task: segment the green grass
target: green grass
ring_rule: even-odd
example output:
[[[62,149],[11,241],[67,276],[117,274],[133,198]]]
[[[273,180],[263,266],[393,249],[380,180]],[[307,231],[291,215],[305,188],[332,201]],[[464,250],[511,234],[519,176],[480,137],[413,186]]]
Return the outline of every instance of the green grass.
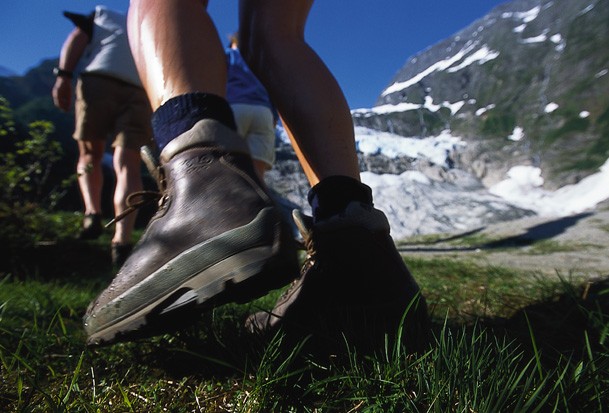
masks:
[[[482,127],[482,132],[488,135],[495,136],[508,136],[513,130],[516,125],[516,118],[514,114],[508,113],[498,115],[493,112],[491,112],[484,121]]]
[[[590,281],[562,277],[557,281],[535,274],[447,259],[407,259],[407,264],[421,284],[433,316],[433,340],[427,351],[409,355],[399,342],[374,357],[362,357],[345,347],[346,362],[324,362],[304,357],[297,348],[286,351],[279,336],[269,341],[249,337],[242,326],[243,318],[258,307],[271,308],[280,291],[275,292],[249,305],[227,305],[205,315],[195,325],[179,333],[92,350],[85,346],[81,318],[90,300],[112,279],[111,267],[98,264],[98,271],[83,271],[82,262],[100,263],[107,258],[104,241],[82,245],[64,242],[53,247],[53,254],[28,255],[28,273],[1,275],[0,288],[0,412],[223,412],[519,412],[572,411],[603,412],[609,405],[609,280]]]
[[[550,240],[539,240],[532,244],[525,252],[531,255],[543,255],[564,252],[570,252],[594,249],[598,250],[600,254],[605,247],[601,245],[582,243],[567,243]]]

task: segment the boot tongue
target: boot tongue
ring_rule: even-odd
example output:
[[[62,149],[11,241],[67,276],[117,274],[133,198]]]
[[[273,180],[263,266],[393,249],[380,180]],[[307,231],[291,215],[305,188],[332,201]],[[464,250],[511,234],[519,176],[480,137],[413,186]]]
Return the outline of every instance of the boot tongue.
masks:
[[[234,131],[216,120],[210,119],[203,119],[195,124],[192,128],[177,137],[167,144],[161,153],[160,158],[161,164],[167,163],[176,155],[191,148],[200,147],[205,147],[216,148],[224,152],[250,154],[248,146],[245,140]]]
[[[161,167],[159,159],[158,151],[155,151],[152,147],[148,145],[143,145],[140,150],[141,158],[149,172],[152,177],[154,178],[158,188],[161,192],[162,189],[161,180]]]

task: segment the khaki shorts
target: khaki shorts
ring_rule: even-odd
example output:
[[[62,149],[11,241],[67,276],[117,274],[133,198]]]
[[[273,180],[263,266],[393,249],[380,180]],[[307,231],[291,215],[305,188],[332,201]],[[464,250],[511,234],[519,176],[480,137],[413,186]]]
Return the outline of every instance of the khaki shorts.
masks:
[[[84,141],[113,139],[112,147],[118,146],[139,151],[142,145],[153,145],[151,121],[152,111],[145,92],[143,89],[109,77],[90,74],[85,74],[78,79],[76,87],[75,118],[75,130],[73,135],[74,139]]]
[[[273,114],[269,108],[261,105],[239,104],[231,104],[233,110],[238,134],[245,138],[251,153],[252,158],[266,163],[270,170],[275,160],[275,128]]]

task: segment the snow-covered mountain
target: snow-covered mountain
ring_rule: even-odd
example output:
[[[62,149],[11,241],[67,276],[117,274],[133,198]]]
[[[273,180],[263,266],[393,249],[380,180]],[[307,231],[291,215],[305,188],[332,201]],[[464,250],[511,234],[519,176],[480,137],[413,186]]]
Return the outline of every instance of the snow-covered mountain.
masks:
[[[434,136],[446,129],[469,144],[455,161],[458,166],[474,173],[488,186],[500,182],[512,166],[527,165],[541,168],[546,188],[555,189],[566,184],[571,184],[596,171],[609,157],[609,49],[605,40],[609,37],[609,3],[605,0],[516,0],[503,4],[451,37],[411,57],[380,94],[375,107],[353,111],[353,117],[357,125],[410,137]]]

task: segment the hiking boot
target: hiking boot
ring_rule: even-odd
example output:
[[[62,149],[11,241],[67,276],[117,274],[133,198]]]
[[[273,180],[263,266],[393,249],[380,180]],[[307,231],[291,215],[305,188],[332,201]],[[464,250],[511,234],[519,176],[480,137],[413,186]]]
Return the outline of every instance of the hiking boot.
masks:
[[[160,182],[162,189],[159,207],[133,251],[110,285],[90,305],[84,318],[88,345],[104,344],[164,333],[178,328],[181,323],[189,323],[204,310],[228,302],[246,302],[289,283],[298,273],[296,252],[289,225],[283,221],[281,213],[256,175],[245,141],[233,131],[216,121],[205,119],[172,141],[162,151],[160,159]]]
[[[401,328],[401,337],[408,348],[413,351],[421,350],[428,340],[429,324],[426,304],[418,286],[397,250],[389,234],[389,224],[383,212],[358,202],[351,202],[343,213],[314,224],[311,219],[294,210],[294,219],[304,239],[308,254],[300,276],[280,298],[271,312],[259,312],[249,317],[245,326],[252,332],[274,335],[280,327],[290,348],[308,337],[305,347],[307,351],[320,355],[345,354],[345,343],[355,346],[361,353],[368,353],[383,349],[387,338],[394,339]]]
[[[94,240],[98,238],[102,235],[103,231],[102,220],[101,214],[86,214],[83,219],[83,225],[81,230],[78,236],[78,239],[83,240]]]

